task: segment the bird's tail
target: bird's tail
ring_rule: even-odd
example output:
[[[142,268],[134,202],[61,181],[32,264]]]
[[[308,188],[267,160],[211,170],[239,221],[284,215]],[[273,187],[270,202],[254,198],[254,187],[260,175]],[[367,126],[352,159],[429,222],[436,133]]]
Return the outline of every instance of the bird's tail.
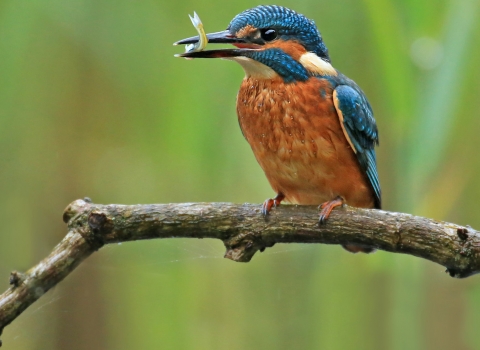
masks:
[[[368,254],[371,253],[373,253],[377,250],[375,249],[370,247],[362,246],[351,244],[346,244],[341,246],[348,251],[352,253],[356,253],[360,252]]]

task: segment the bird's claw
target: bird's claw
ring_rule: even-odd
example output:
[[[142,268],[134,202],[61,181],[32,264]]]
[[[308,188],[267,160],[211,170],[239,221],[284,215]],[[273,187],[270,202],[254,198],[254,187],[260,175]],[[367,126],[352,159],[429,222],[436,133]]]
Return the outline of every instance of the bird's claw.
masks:
[[[265,200],[262,206],[261,213],[266,217],[274,206],[275,208],[280,205],[281,201],[286,197],[283,194],[279,193],[276,197],[272,199],[272,198]]]
[[[270,199],[265,200],[262,206],[261,212],[263,216],[267,216],[269,213],[274,204],[274,200],[270,198]]]
[[[321,208],[319,219],[319,225],[321,225],[325,224],[331,213],[334,208],[338,206],[342,206],[344,203],[344,199],[339,196],[334,199],[330,201],[322,203],[319,207],[320,210]]]

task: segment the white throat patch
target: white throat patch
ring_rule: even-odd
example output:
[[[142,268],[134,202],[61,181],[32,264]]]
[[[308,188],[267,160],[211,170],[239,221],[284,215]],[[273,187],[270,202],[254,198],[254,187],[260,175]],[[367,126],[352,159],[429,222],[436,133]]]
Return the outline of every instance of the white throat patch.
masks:
[[[243,68],[245,72],[247,77],[251,77],[257,79],[273,79],[279,75],[271,68],[259,62],[244,56],[239,56],[235,57],[225,58],[225,59],[234,61],[239,63]]]

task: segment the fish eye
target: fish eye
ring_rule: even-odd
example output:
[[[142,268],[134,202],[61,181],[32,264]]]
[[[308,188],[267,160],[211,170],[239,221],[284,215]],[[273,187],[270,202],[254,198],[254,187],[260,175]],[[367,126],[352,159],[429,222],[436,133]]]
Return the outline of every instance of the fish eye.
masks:
[[[261,32],[261,38],[266,41],[271,41],[277,38],[277,31],[271,28],[266,28],[268,29],[262,29]]]

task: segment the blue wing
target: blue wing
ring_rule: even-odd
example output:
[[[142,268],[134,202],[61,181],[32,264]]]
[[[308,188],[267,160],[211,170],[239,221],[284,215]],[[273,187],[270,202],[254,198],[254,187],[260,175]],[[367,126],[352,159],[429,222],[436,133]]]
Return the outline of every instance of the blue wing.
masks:
[[[358,160],[362,168],[366,174],[374,191],[376,208],[381,208],[381,192],[376,164],[376,156],[374,148],[378,143],[378,131],[371,107],[361,90],[347,85],[338,85],[333,93],[334,102],[345,136],[355,152]]]

